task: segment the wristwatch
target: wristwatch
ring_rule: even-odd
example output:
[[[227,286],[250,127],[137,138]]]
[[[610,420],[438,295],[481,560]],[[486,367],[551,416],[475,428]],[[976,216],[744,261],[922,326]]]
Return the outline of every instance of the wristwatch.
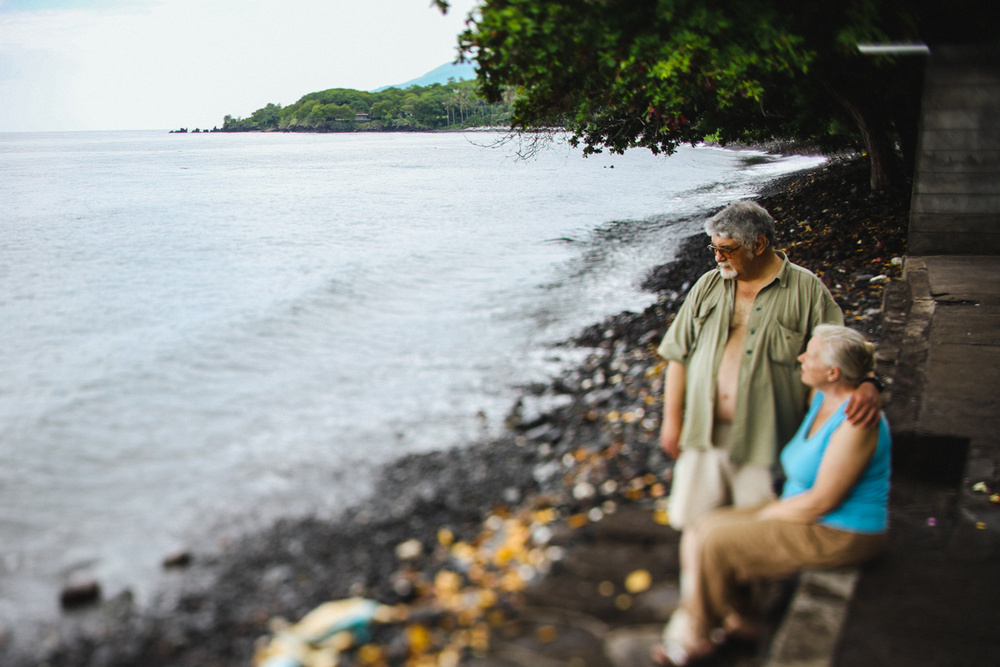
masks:
[[[884,390],[884,386],[880,380],[877,377],[871,376],[869,377],[864,377],[859,381],[859,385],[867,382],[873,384],[880,393]]]

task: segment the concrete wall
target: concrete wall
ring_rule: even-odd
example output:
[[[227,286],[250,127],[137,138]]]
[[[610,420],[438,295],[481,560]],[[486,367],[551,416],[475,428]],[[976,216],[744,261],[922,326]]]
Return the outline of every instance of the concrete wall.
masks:
[[[907,252],[911,255],[963,254],[972,255],[1000,254],[1000,44],[974,47],[939,47],[933,49],[929,59],[925,85],[916,173],[914,181]]]

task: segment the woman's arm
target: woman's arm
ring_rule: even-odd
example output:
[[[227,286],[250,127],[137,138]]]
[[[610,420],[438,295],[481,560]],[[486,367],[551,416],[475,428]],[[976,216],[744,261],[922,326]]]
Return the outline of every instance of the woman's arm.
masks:
[[[763,508],[758,515],[759,519],[770,518],[799,523],[811,523],[839,506],[856,484],[872,457],[878,444],[878,429],[860,427],[845,420],[834,432],[821,461],[815,483],[811,489],[792,498],[776,501]]]

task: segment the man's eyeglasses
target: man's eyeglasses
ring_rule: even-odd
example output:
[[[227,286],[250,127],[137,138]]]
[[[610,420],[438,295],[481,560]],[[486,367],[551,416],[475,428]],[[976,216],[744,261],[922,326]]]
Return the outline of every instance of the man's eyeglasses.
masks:
[[[731,255],[741,248],[746,245],[746,243],[742,243],[736,246],[725,248],[726,247],[721,247],[710,244],[707,246],[708,250],[714,254],[717,253],[721,254],[727,260],[731,258]]]

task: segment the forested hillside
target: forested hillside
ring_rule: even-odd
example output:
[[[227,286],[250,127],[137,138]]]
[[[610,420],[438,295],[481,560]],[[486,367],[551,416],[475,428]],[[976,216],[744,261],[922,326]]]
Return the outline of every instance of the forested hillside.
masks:
[[[393,87],[377,92],[338,88],[307,94],[289,107],[271,103],[253,112],[247,119],[225,115],[222,131],[305,131],[320,132],[343,131],[417,130],[509,125],[510,99],[506,98],[494,104],[489,104],[477,94],[475,81],[450,81],[444,84],[436,83],[426,86],[413,86],[403,89]]]

